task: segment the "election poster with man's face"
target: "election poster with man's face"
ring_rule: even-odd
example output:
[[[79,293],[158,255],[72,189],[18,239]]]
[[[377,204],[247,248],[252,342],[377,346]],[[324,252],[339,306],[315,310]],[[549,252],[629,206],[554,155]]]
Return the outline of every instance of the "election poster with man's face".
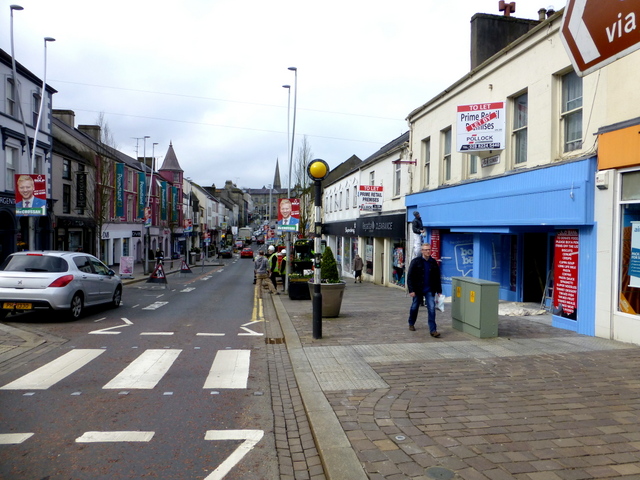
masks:
[[[42,216],[46,215],[46,190],[47,184],[46,175],[42,174],[15,174],[15,194],[16,216]]]

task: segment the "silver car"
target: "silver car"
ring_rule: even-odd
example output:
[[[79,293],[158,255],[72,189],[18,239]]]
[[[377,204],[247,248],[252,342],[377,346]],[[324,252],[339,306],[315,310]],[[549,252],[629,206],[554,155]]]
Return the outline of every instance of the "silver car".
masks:
[[[61,311],[71,319],[78,319],[82,314],[85,307],[107,303],[117,308],[120,304],[122,297],[122,285],[120,277],[112,270],[94,256],[79,252],[49,251],[30,251],[11,254],[0,266],[0,318],[4,318],[8,313],[41,310]]]

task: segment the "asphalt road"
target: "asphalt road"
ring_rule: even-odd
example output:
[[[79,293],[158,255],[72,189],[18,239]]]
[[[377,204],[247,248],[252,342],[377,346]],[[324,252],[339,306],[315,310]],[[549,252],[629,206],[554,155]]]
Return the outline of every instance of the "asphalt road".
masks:
[[[253,299],[252,262],[247,259],[224,260],[224,267],[193,268],[193,273],[169,275],[167,285],[142,283],[125,286],[122,306],[116,309],[95,308],[77,322],[53,322],[40,315],[25,315],[15,321],[69,340],[65,344],[0,377],[0,431],[15,434],[15,443],[0,445],[0,479],[134,479],[143,478],[176,479],[277,479],[278,475],[261,304]]]

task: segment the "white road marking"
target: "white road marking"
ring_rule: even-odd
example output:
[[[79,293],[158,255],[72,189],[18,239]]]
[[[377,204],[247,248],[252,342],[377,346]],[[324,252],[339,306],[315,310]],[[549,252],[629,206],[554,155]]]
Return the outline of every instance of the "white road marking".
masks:
[[[11,434],[0,434],[0,444],[4,445],[17,444],[23,443],[25,441],[29,438],[35,434],[33,433],[15,433]]]
[[[155,302],[150,305],[146,307],[143,308],[143,310],[155,310],[167,304],[169,302]]]
[[[86,432],[75,440],[78,443],[114,442],[149,442],[154,436],[155,432],[151,431],[91,431]]]
[[[105,389],[153,389],[172,365],[182,350],[174,349],[165,350],[155,349],[150,349],[143,353],[119,374],[102,388]]]
[[[223,333],[197,333],[196,336],[225,336],[225,334]]]
[[[103,353],[104,349],[77,349],[71,351],[26,375],[0,388],[3,390],[17,390],[26,389],[45,390],[76,371]]]
[[[179,292],[190,292],[196,289],[195,287],[188,287],[184,289]]]
[[[174,332],[141,332],[140,335],[143,336],[143,335],[148,336],[169,336],[174,335]]]
[[[256,332],[247,328],[243,326],[239,327],[249,333],[238,333],[238,336],[261,336],[265,334],[257,332]]]
[[[205,440],[223,441],[224,440],[244,440],[232,454],[210,474],[204,480],[222,480],[230,470],[241,461],[244,456],[251,451],[254,447],[262,438],[265,433],[261,430],[229,430],[225,431],[219,430],[208,430],[205,435]]]
[[[112,332],[111,330],[115,329],[130,326],[134,324],[126,318],[120,318],[126,323],[123,325],[119,325],[89,332],[89,334],[109,334],[116,335],[114,334],[119,334],[122,332]]]
[[[215,358],[203,388],[207,389],[210,388],[220,389],[224,388],[233,389],[240,389],[247,388],[250,362],[250,350],[225,350],[218,351]]]

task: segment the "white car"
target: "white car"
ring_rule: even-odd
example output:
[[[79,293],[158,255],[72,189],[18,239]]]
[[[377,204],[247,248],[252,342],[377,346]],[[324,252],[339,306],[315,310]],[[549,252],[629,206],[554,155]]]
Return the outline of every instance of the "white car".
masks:
[[[72,319],[78,319],[82,314],[85,307],[101,304],[111,304],[114,308],[120,305],[122,297],[122,283],[120,277],[112,270],[94,256],[79,252],[49,251],[30,251],[13,253],[0,266],[0,319],[11,313],[42,310],[60,311]]]

